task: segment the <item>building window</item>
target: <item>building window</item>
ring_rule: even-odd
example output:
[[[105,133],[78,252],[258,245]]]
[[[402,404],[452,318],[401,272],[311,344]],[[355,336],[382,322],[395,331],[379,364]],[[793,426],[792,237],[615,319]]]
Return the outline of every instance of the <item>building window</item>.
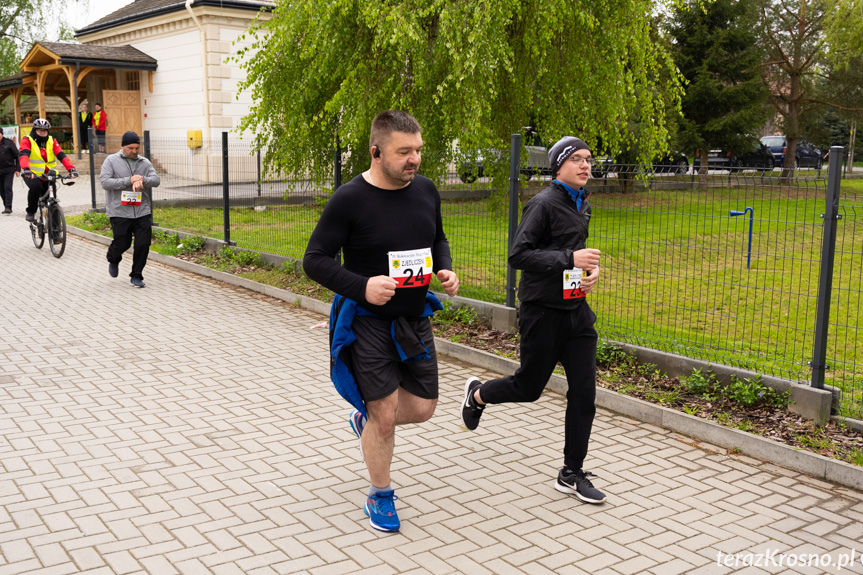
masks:
[[[140,90],[139,81],[139,71],[131,71],[126,73],[126,90]]]

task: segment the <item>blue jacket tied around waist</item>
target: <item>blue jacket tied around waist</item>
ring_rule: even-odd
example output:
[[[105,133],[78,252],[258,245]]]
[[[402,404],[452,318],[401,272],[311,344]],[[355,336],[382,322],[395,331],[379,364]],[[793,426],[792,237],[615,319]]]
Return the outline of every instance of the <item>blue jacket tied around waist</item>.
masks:
[[[366,316],[379,317],[363,308],[354,300],[336,294],[331,307],[330,322],[330,342],[331,378],[339,394],[367,418],[367,410],[354,378],[347,364],[341,359],[341,353],[356,340],[352,325],[354,318],[358,316]],[[429,348],[421,339],[417,342],[408,337],[414,333],[404,318],[397,318],[391,322],[391,335],[402,362],[409,362],[430,359]],[[427,291],[425,308],[421,317],[431,317],[435,311],[443,309],[441,302],[433,293]]]

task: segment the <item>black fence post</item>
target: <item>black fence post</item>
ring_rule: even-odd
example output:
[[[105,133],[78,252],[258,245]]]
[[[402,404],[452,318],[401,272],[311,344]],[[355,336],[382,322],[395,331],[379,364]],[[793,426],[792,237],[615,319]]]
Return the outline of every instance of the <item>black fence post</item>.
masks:
[[[257,196],[261,198],[262,192],[261,179],[262,174],[261,153],[259,144],[256,151],[257,165]]]
[[[511,135],[510,168],[509,210],[508,233],[508,251],[512,247],[518,222],[518,209],[520,190],[520,181],[519,174],[520,156],[521,134],[516,133]],[[516,270],[508,265],[507,269],[505,306],[515,308],[516,284]]]
[[[336,140],[336,144],[334,160],[334,191],[338,189],[341,185],[342,181],[342,161],[340,145],[340,140],[337,136]]]
[[[342,182],[342,156],[340,146],[340,139],[337,135],[336,140],[336,145],[334,155],[334,191],[340,187]],[[336,261],[340,266],[342,262],[342,251],[339,250],[335,258]]]
[[[834,146],[830,148],[829,169],[825,212],[821,216],[824,220],[824,226],[821,259],[813,358],[810,364],[812,368],[812,375],[811,386],[817,389],[823,389],[825,381],[827,341],[828,332],[837,229],[836,223],[842,217],[838,212],[841,176],[841,165],[844,148],[840,146]]]
[[[80,69],[80,63],[76,63],[72,84],[73,96],[71,107],[73,126],[77,124],[79,127],[78,131],[73,129],[73,133],[77,133],[77,155],[78,160],[82,160],[82,153],[83,135],[80,129],[81,119],[78,98],[78,76]]]
[[[89,162],[91,186],[92,209],[95,211],[97,209],[96,196],[96,190],[95,183],[97,176],[95,172],[94,150],[92,144],[95,138],[95,131],[91,125],[88,129],[88,134]],[[96,149],[98,149],[97,145]]]
[[[230,209],[229,190],[228,137],[228,132],[222,131],[222,157],[223,197],[224,234],[224,240],[227,245],[235,245],[231,242],[230,235]]]
[[[143,153],[144,157],[148,159],[152,162],[152,158],[150,138],[150,133],[148,129],[143,132],[143,143],[144,149]]]

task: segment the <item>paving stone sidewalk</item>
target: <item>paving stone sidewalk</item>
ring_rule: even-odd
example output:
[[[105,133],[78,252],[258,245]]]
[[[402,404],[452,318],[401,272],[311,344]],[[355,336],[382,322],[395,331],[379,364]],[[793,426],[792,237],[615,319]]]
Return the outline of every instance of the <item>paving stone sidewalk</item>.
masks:
[[[24,196],[16,193],[14,215],[0,217],[0,548],[0,574],[96,574],[447,573],[611,574],[863,573],[863,495],[757,461],[699,447],[690,439],[602,410],[597,415],[588,463],[609,502],[591,507],[552,489],[561,456],[564,398],[548,393],[534,404],[490,407],[476,433],[463,430],[458,416],[462,385],[472,367],[441,361],[441,400],[432,421],[398,431],[393,476],[403,528],[399,534],[376,533],[361,510],[368,479],[347,419],[349,406],[336,395],[327,376],[327,333],[310,327],[325,318],[273,299],[151,262],[144,271],[148,287],[140,291],[128,285],[129,259],[123,261],[119,279],[108,277],[104,247],[71,236],[62,259],[33,247],[23,218]],[[831,566],[805,566],[811,555],[830,555]],[[742,554],[723,565],[716,563],[719,554]],[[837,568],[855,552],[855,565]]]

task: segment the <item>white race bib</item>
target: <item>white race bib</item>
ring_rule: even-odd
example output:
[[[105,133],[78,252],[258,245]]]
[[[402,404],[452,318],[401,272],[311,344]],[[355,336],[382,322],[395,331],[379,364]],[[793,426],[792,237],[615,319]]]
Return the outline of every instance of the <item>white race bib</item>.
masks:
[[[141,206],[142,192],[125,191],[121,191],[121,205]]]
[[[413,250],[388,252],[389,268],[389,276],[397,281],[397,288],[429,286],[431,278],[433,264],[431,252],[431,248]]]
[[[580,287],[584,273],[582,268],[573,268],[564,270],[563,275],[563,299],[575,299],[587,297]]]

